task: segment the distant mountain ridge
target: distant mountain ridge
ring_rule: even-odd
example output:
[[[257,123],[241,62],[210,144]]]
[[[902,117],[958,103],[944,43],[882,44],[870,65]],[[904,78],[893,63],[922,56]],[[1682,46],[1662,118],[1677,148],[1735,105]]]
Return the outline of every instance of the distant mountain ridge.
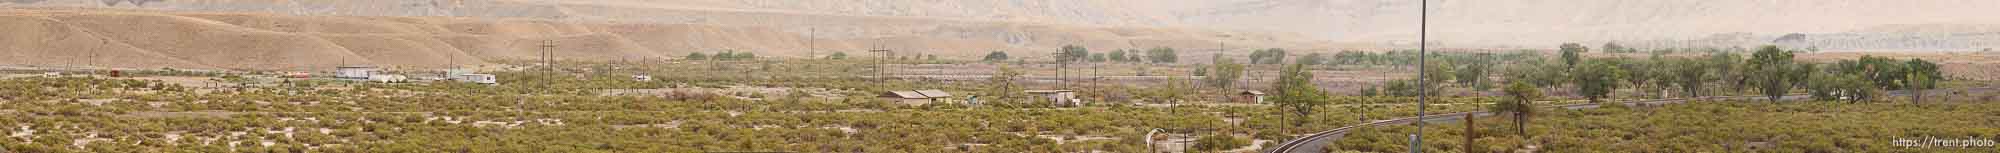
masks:
[[[1288,33],[1309,38],[1337,41],[1379,43],[1394,41],[1414,41],[1417,2],[1405,0],[872,0],[843,1],[741,0],[370,0],[313,1],[285,0],[203,0],[155,2],[147,8],[202,11],[252,11],[299,15],[424,16],[451,16],[497,18],[534,18],[591,21],[617,21],[741,25],[802,24],[814,18],[838,20],[842,17],[813,17],[818,16],[865,16],[921,18],[949,20],[1038,23],[1101,26],[1179,27]],[[1740,1],[1576,0],[1432,0],[1432,35],[1447,43],[1473,45],[1537,45],[1565,42],[1692,40],[1716,34],[1749,33],[1774,36],[1795,33],[1839,33],[1888,25],[2000,24],[2000,17],[1991,17],[1991,10],[2000,10],[2000,0],[1774,0]],[[727,19],[729,12],[750,12],[807,17],[755,20]],[[1972,29],[1953,33],[1986,33],[1993,29]],[[702,12],[655,14],[662,12]]]
[[[0,57],[0,65],[88,65],[106,67],[256,69],[310,70],[338,65],[367,64],[406,67],[444,67],[448,64],[489,64],[493,61],[531,58],[544,40],[556,44],[566,60],[612,60],[672,58],[694,52],[743,51],[765,56],[797,58],[872,49],[896,49],[899,56],[938,55],[947,58],[971,59],[994,50],[1036,55],[1064,45],[1081,45],[1096,51],[1168,47],[1191,51],[1187,59],[1200,59],[1212,53],[1243,54],[1255,48],[1281,48],[1301,52],[1408,49],[1414,47],[1417,2],[1400,0],[874,0],[834,1],[755,0],[103,0],[0,0]],[[1920,1],[1862,0],[1663,1],[1647,0],[1433,0],[1430,37],[1437,48],[1547,48],[1562,42],[1600,43],[1616,42],[1643,48],[1706,47],[1766,45],[1833,50],[1888,51],[1961,51],[2000,47],[2000,17],[1990,16],[2000,0],[1942,0]],[[98,65],[87,58],[121,62]]]

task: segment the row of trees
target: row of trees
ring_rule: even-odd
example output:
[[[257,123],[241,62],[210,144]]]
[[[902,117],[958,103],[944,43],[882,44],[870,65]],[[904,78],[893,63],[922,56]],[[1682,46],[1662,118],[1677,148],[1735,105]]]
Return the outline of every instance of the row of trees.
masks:
[[[1746,59],[1729,52],[1712,52],[1704,57],[1682,58],[1661,57],[1657,54],[1649,59],[1637,60],[1626,58],[1584,58],[1580,54],[1589,50],[1575,44],[1564,44],[1559,47],[1563,64],[1559,66],[1536,60],[1511,65],[1507,75],[1511,83],[1503,91],[1505,98],[1489,108],[1491,112],[1508,114],[1513,121],[1515,132],[1526,140],[1529,119],[1537,112],[1533,102],[1544,98],[1539,86],[1557,86],[1564,82],[1593,103],[1611,93],[1621,85],[1631,85],[1635,91],[1664,90],[1676,85],[1688,97],[1700,96],[1707,83],[1730,87],[1721,90],[1730,91],[1753,89],[1770,101],[1775,101],[1793,93],[1793,88],[1805,88],[1814,99],[1827,101],[1844,100],[1852,102],[1874,99],[1880,90],[1910,90],[1915,93],[1912,101],[1921,101],[1921,90],[1936,88],[1936,81],[1943,79],[1937,70],[1937,64],[1920,59],[1899,60],[1870,56],[1830,63],[1811,63],[1794,61],[1795,51],[1789,51],[1773,46],[1761,46]],[[1569,78],[1566,81],[1549,78]],[[1606,48],[1616,48],[1608,43]]]
[[[725,51],[711,55],[700,52],[696,52],[688,54],[685,58],[689,60],[707,60],[711,59],[724,61],[747,60],[755,59],[756,55],[751,52],[737,52],[733,50],[725,50]]]
[[[1921,59],[1900,60],[1871,56],[1831,63],[1794,62],[1794,53],[1803,51],[1782,49],[1775,46],[1760,47],[1747,58],[1734,52],[1710,52],[1706,55],[1690,57],[1670,57],[1664,55],[1673,51],[1657,51],[1649,58],[1611,57],[1593,58],[1584,56],[1590,49],[1579,44],[1569,43],[1558,46],[1558,64],[1529,53],[1518,53],[1501,55],[1482,53],[1432,54],[1433,59],[1425,73],[1436,74],[1428,78],[1389,81],[1380,88],[1382,94],[1401,96],[1414,96],[1417,88],[1441,89],[1446,86],[1468,87],[1478,91],[1490,89],[1489,76],[1498,75],[1510,82],[1519,82],[1539,88],[1568,87],[1578,96],[1594,102],[1610,97],[1617,89],[1630,89],[1644,95],[1663,97],[1670,93],[1691,97],[1720,93],[1751,91],[1774,101],[1801,88],[1821,99],[1869,100],[1879,90],[1933,89],[1937,80],[1943,79],[1935,64]],[[1393,52],[1377,55],[1365,53],[1341,52],[1327,63],[1366,63],[1372,59],[1398,59]],[[1419,81],[1440,86],[1418,87],[1413,86]],[[1375,93],[1375,88],[1364,90],[1364,95]],[[1317,61],[1302,57],[1300,63]]]
[[[1130,63],[1174,63],[1178,62],[1178,54],[1174,48],[1158,47],[1145,50],[1127,49],[1116,50],[1108,53],[1092,53],[1086,48],[1074,45],[1067,45],[1060,48],[1062,49],[1052,56],[1059,62],[1089,62],[1098,63],[1107,62]],[[994,62],[995,61],[1004,61],[1016,58],[1003,51],[993,51],[983,56],[982,61]]]

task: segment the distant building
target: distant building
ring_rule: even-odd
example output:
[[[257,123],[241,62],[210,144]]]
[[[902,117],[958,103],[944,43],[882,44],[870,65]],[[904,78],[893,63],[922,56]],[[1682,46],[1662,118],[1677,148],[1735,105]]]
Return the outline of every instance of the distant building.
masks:
[[[497,77],[493,75],[489,74],[462,74],[453,77],[452,79],[455,80],[473,83],[482,84],[497,84]]]
[[[935,102],[942,102],[950,99],[952,95],[946,92],[939,90],[915,90],[913,91],[891,91],[883,93],[879,98],[890,101],[907,105],[917,106],[919,105],[923,105]]]
[[[1265,93],[1260,91],[1252,90],[1245,90],[1238,93],[1238,96],[1235,101],[1240,102],[1256,104],[1260,104],[1264,103],[1264,99]]]
[[[403,83],[408,81],[408,77],[401,75],[381,74],[372,75],[368,77],[367,76],[367,80],[375,82],[384,83]]]
[[[1068,90],[1026,90],[1025,92],[1042,98],[1059,106],[1080,106],[1084,103],[1079,99],[1076,99],[1074,91]]]
[[[634,75],[632,76],[635,81],[639,81],[643,82],[648,81],[652,81],[653,79],[654,78],[648,75]]]
[[[310,78],[312,74],[305,72],[288,72],[283,75],[284,78],[299,78],[301,79],[306,78]]]
[[[379,67],[369,66],[340,66],[336,70],[335,78],[343,79],[366,80],[379,73],[380,69]]]

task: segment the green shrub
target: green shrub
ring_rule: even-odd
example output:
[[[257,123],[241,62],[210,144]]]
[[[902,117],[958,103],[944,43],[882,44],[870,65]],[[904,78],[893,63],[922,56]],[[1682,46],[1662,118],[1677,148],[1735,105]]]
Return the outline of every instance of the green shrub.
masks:
[[[1205,151],[1224,150],[1237,148],[1248,145],[1250,141],[1239,137],[1224,135],[1212,135],[1197,139],[1194,148]]]

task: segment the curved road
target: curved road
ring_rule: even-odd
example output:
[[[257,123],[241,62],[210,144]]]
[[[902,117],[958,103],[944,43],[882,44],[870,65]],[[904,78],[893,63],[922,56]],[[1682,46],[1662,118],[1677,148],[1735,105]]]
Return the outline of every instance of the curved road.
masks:
[[[1340,138],[1353,129],[1385,125],[1400,125],[1413,123],[1418,117],[1403,117],[1386,120],[1381,120],[1319,132],[1303,137],[1286,141],[1276,148],[1268,151],[1267,153],[1313,153],[1324,152],[1325,145]],[[1615,103],[1575,104],[1544,107],[1548,108],[1581,109],[1597,108],[1602,104],[1649,105],[1655,105],[1686,102],[1688,99],[1659,99],[1657,100],[1649,100]],[[1451,121],[1460,120],[1466,113],[1472,113],[1476,116],[1489,116],[1493,114],[1483,111],[1475,111],[1471,112],[1464,112],[1430,115],[1426,115],[1425,120],[1431,122]],[[1753,99],[1766,98],[1762,96],[1738,96],[1734,97],[1710,97],[1701,99]],[[1803,95],[1793,95],[1780,98],[1786,100],[1802,99],[1808,97]]]

